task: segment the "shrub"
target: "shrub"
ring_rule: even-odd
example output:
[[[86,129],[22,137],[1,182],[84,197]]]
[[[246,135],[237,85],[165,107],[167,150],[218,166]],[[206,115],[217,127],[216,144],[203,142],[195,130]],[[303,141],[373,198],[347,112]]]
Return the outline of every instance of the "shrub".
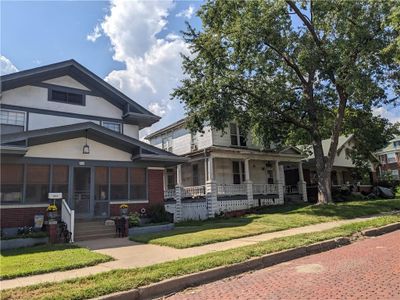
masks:
[[[136,212],[132,213],[130,213],[128,217],[128,219],[129,227],[140,226],[140,218],[138,213]]]
[[[159,223],[163,222],[170,221],[169,214],[167,213],[163,204],[154,204],[149,207],[147,211],[147,214],[150,219],[152,223]]]

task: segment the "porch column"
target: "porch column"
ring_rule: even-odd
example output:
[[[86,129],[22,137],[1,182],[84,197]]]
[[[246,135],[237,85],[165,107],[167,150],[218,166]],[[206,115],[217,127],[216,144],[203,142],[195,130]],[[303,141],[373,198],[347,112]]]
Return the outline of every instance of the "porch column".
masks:
[[[251,180],[250,181],[250,176],[249,159],[245,159],[244,165],[245,167],[245,180],[247,195],[248,204],[248,208],[252,207],[254,205],[253,196],[253,184]]]
[[[214,181],[214,167],[213,163],[214,164],[213,160],[214,160],[212,156],[211,155],[208,159],[208,168],[207,166],[208,172],[208,181]]]
[[[176,181],[178,186],[182,186],[182,169],[181,171],[182,165],[180,164],[178,165],[177,166],[177,181]]]
[[[275,177],[278,191],[279,199],[279,204],[283,204],[284,202],[283,184],[280,181],[280,173],[279,162],[277,159],[275,162],[275,168],[274,166],[275,172]]]
[[[163,173],[163,189],[165,192],[168,188],[167,175],[167,170],[168,169],[164,168]]]
[[[174,218],[174,222],[180,222],[182,219],[182,201],[181,203],[182,195],[182,186],[178,185],[176,185],[175,190],[175,195],[174,200],[175,198],[175,209]]]
[[[302,196],[303,201],[306,202],[308,201],[307,196],[307,192],[306,181],[305,183],[304,179],[302,163],[301,160],[298,164],[299,180],[298,184],[298,188],[299,192]]]
[[[204,161],[204,185],[208,180],[208,172],[207,168],[208,164],[208,160],[205,156]]]

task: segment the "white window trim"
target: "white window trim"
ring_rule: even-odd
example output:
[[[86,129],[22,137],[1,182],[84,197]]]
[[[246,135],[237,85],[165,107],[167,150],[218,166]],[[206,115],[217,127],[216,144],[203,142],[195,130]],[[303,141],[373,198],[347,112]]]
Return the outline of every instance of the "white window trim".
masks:
[[[24,114],[24,123],[23,128],[24,126],[24,131],[28,130],[27,129],[27,124],[28,120],[27,117],[27,113],[28,112],[24,111],[9,109],[5,109],[1,108],[0,111],[4,111],[11,112],[20,113]],[[19,126],[21,125],[9,124],[4,123],[5,124],[3,125]],[[0,123],[1,124],[4,124],[2,123],[1,122],[0,120]]]
[[[172,135],[167,135],[163,137],[162,136],[161,143],[162,150],[167,151],[172,153],[173,151],[173,139]],[[164,141],[166,141],[166,147],[164,147]]]
[[[232,122],[232,123],[229,124],[230,144],[231,146],[236,147],[247,147],[247,137],[241,134],[239,126],[237,123]],[[237,145],[233,145],[231,142],[231,137],[236,135],[231,133],[231,127],[230,129],[231,124],[234,124],[236,127],[236,133]],[[240,137],[244,137],[246,141],[246,145],[241,145],[240,138]]]

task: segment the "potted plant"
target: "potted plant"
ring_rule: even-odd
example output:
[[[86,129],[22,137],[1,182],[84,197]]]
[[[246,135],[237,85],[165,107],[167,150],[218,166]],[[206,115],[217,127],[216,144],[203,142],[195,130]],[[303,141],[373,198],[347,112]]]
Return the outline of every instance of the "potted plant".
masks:
[[[127,216],[128,212],[128,205],[126,204],[121,204],[120,207],[120,212],[121,216]]]
[[[57,216],[57,206],[53,203],[54,204],[50,204],[47,208],[48,219],[51,220],[55,220]]]

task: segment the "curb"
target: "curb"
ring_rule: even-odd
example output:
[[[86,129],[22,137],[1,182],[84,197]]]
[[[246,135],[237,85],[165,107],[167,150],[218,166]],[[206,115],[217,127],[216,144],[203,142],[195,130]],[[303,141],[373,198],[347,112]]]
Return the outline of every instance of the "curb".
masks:
[[[350,244],[358,240],[347,237],[341,237],[293,249],[286,250],[258,257],[239,263],[227,266],[219,267],[162,281],[134,289],[115,293],[96,298],[103,300],[128,300],[151,299],[174,293],[185,289],[191,287],[197,286],[240,274],[245,272],[262,269],[268,267],[295,259],[319,253]],[[363,236],[372,237],[395,231],[400,229],[400,222],[381,227],[362,231],[361,234]]]

